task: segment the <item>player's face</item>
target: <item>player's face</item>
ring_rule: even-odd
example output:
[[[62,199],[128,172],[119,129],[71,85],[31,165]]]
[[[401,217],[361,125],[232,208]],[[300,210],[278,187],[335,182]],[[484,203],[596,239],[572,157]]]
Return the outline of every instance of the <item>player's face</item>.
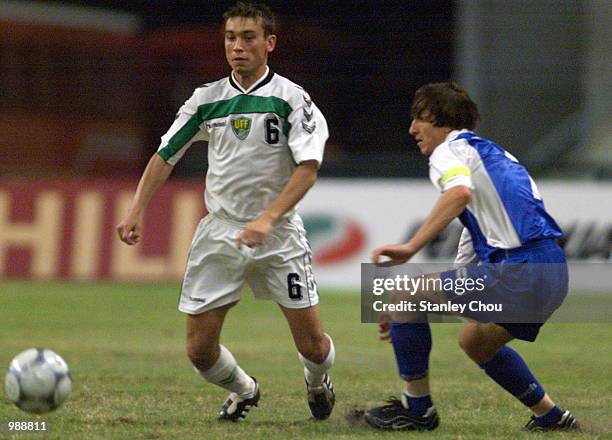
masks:
[[[433,122],[429,120],[426,115],[421,115],[413,120],[410,126],[409,133],[415,138],[418,147],[421,153],[426,156],[430,156],[433,152],[435,148],[443,142],[452,129],[448,127],[441,127],[435,126]]]
[[[276,35],[268,35],[266,38],[261,22],[261,18],[257,19],[241,17],[235,17],[227,20],[225,24],[225,51],[227,60],[230,66],[237,74],[249,76],[253,75],[258,76],[264,73],[267,60],[268,53],[274,50],[276,39]]]

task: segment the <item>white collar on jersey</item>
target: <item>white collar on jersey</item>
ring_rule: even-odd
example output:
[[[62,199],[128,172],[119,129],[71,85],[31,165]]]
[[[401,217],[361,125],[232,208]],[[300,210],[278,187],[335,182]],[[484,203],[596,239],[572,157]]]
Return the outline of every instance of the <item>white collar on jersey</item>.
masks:
[[[435,148],[429,158],[429,163],[431,167],[432,162],[432,158],[436,157],[439,152],[442,149],[438,148],[442,145],[447,144],[451,142],[457,138],[460,135],[467,132],[471,131],[466,129],[463,129],[459,130],[453,130],[447,134],[444,141]]]
[[[235,76],[234,71],[231,72],[232,85],[240,89],[243,93],[247,94],[251,91],[258,87],[260,83],[267,79],[270,71],[269,67],[266,64],[266,69],[263,75],[254,83],[246,90],[243,88],[237,80]]]
[[[471,131],[466,129],[462,129],[460,130],[454,130],[450,132],[449,132],[444,141],[445,142],[451,141],[461,134]]]

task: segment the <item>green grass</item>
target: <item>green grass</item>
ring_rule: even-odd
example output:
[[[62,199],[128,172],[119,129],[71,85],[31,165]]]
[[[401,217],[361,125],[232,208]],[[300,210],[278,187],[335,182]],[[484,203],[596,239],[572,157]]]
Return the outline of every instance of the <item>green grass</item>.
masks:
[[[71,398],[57,412],[37,417],[21,412],[4,398],[0,398],[0,422],[31,420],[47,421],[49,431],[45,439],[231,438],[385,438],[508,439],[540,437],[520,432],[530,413],[483,374],[457,347],[458,324],[433,324],[434,346],[431,358],[431,378],[434,399],[443,424],[433,433],[381,433],[348,422],[344,416],[353,409],[374,406],[401,389],[390,345],[378,341],[374,324],[360,324],[359,295],[322,291],[322,314],[326,329],[334,338],[338,355],[332,373],[338,400],[333,416],[326,422],[311,421],[306,402],[301,368],[286,324],[274,303],[252,300],[250,294],[229,314],[221,341],[232,351],[243,368],[261,381],[262,399],[243,424],[218,423],[214,418],[227,393],[204,382],[192,369],[184,353],[184,318],[176,309],[178,286],[133,284],[0,282],[0,367],[7,366],[14,354],[32,346],[48,347],[60,353],[71,366],[74,382]],[[553,398],[573,411],[586,428],[582,434],[553,434],[545,437],[582,438],[610,438],[612,432],[610,421],[611,410],[612,324],[561,324],[545,325],[536,344],[514,343]],[[16,438],[43,438],[38,434]],[[0,438],[7,433],[0,429]]]

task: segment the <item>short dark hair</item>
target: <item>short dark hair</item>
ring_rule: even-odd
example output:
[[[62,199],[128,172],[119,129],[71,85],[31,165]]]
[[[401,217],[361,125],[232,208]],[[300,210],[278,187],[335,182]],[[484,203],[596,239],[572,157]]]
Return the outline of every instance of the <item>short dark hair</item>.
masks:
[[[473,130],[480,119],[480,115],[476,104],[470,97],[465,89],[456,83],[452,82],[443,82],[441,83],[433,83],[422,86],[416,91],[411,108],[411,116],[414,118],[421,118],[433,123],[435,126],[452,128]]]
[[[225,22],[231,18],[239,17],[246,18],[261,19],[261,23],[264,31],[264,35],[268,36],[275,33],[275,18],[270,8],[266,5],[262,3],[258,3],[247,1],[240,1],[226,11],[223,15]]]

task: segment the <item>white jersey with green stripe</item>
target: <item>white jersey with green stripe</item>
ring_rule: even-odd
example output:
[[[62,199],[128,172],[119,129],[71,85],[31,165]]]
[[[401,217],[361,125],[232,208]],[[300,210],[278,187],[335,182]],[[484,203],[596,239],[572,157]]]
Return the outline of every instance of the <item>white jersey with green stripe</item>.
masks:
[[[174,166],[189,147],[196,141],[208,141],[208,169],[206,179],[205,200],[208,211],[220,216],[242,222],[253,220],[279,195],[291,176],[297,164],[309,160],[315,160],[321,165],[328,129],[326,120],[304,89],[267,68],[264,76],[247,90],[243,89],[232,75],[198,88],[180,109],[174,122],[162,139],[157,153],[169,164]],[[295,209],[287,213],[286,218],[294,214]]]

